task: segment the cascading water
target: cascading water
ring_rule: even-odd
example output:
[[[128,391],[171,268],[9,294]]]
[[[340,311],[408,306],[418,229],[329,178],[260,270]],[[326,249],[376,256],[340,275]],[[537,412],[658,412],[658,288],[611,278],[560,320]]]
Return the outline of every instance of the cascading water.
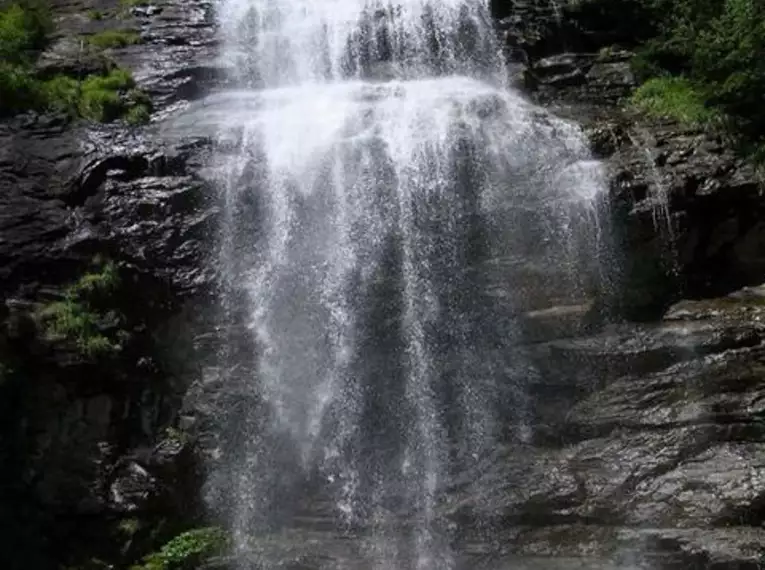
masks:
[[[594,198],[602,186],[599,164],[590,161],[586,143],[576,128],[527,103],[504,84],[505,71],[484,0],[222,0],[219,9],[225,59],[240,90],[213,96],[194,117],[194,125],[216,124],[221,140],[217,163],[225,213],[219,266],[227,343],[219,358],[243,404],[229,416],[219,468],[210,483],[212,500],[230,519],[240,568],[275,567],[289,558],[284,548],[267,548],[268,539],[303,527],[329,525],[336,534],[358,537],[358,568],[448,570],[457,563],[451,546],[459,529],[445,521],[438,506],[452,478],[491,452],[502,437],[528,437],[530,408],[525,386],[534,372],[523,351],[519,317],[526,311],[573,302],[586,293],[596,269],[597,223],[593,223]],[[340,568],[343,561],[317,551],[328,559],[315,567]]]

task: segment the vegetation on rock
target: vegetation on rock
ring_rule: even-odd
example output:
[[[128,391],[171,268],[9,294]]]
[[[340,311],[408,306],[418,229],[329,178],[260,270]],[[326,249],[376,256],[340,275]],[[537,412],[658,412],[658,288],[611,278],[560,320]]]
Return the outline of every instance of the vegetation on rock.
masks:
[[[648,80],[636,90],[632,98],[632,102],[635,106],[652,115],[669,117],[686,124],[703,125],[710,125],[720,115],[715,110],[707,106],[703,96],[695,86],[684,77],[655,77]]]
[[[228,545],[229,539],[227,533],[218,527],[206,527],[190,530],[182,533],[169,541],[156,552],[145,557],[142,564],[135,566],[130,570],[190,570],[196,567],[206,559],[222,553]]]
[[[3,62],[11,64],[18,64],[30,61],[35,50],[39,50],[45,47],[48,35],[53,27],[51,15],[46,3],[35,0],[26,0],[18,2],[8,3],[0,2],[0,58]]]
[[[51,303],[42,308],[38,314],[48,338],[72,341],[83,355],[91,358],[113,354],[121,349],[120,337],[124,335],[124,331],[108,333],[104,331],[116,329],[122,320],[120,313],[104,308],[109,305],[109,301],[119,285],[119,276],[115,265],[110,262],[105,264],[96,272],[86,274],[66,290],[63,300]]]
[[[87,37],[88,43],[100,49],[119,48],[137,44],[141,42],[141,38],[139,34],[132,30],[106,30]]]
[[[10,115],[30,110],[66,112],[74,117],[80,117],[101,122],[107,122],[122,118],[132,124],[147,122],[152,108],[147,95],[135,88],[135,82],[129,72],[110,63],[100,71],[79,79],[61,74],[48,79],[37,77],[34,66],[35,60],[46,44],[47,38],[52,28],[52,19],[45,4],[36,0],[22,0],[9,4],[0,4],[0,115]],[[103,32],[89,37],[88,43],[100,49],[121,47],[141,41],[135,32],[116,30]]]
[[[722,116],[732,131],[755,143],[762,143],[765,131],[765,44],[765,3],[757,0],[621,0],[622,3],[637,4],[644,10],[644,20],[650,23],[633,63],[633,67],[640,80],[648,83],[636,96],[638,103],[648,111],[694,122],[705,122],[713,115]]]

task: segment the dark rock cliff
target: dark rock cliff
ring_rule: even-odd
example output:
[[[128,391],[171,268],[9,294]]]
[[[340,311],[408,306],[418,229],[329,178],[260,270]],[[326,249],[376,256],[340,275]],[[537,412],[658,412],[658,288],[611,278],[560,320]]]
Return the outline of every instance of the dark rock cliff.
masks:
[[[755,286],[765,281],[765,202],[756,172],[715,136],[626,112],[623,101],[635,86],[628,59],[640,22],[621,28],[626,16],[594,8],[568,10],[565,1],[495,1],[493,7],[519,82],[535,99],[582,123],[611,172],[610,202],[621,252],[621,280],[595,307],[559,307],[527,314],[530,347],[542,372],[533,390],[538,402],[535,443],[508,447],[456,486],[448,507],[458,518],[492,520],[497,543],[510,559],[582,559],[596,563],[636,561],[660,568],[759,568],[765,516],[762,343],[765,294]],[[56,116],[23,115],[0,122],[0,458],[0,525],[7,568],[100,567],[124,567],[204,515],[198,501],[201,473],[192,438],[183,430],[215,403],[198,396],[216,386],[197,382],[181,408],[190,385],[204,376],[200,368],[211,341],[201,333],[216,283],[209,259],[216,240],[217,203],[203,172],[212,143],[202,138],[172,144],[159,135],[163,116],[212,90],[223,75],[214,63],[215,39],[210,2],[164,0],[130,9],[126,22],[139,31],[143,42],[111,51],[111,57],[130,70],[155,103],[154,121],[145,126],[97,125]],[[119,283],[100,311],[123,316],[115,323],[100,318],[96,328],[108,338],[119,338],[119,350],[105,356],[89,354],[69,338],[48,334],[42,314],[54,303],[70,300],[72,287],[105,260],[115,263]],[[117,10],[108,0],[55,0],[58,36],[40,62],[51,70],[82,65],[69,47],[71,37],[108,27],[111,22],[88,20],[86,10]]]
[[[195,373],[183,356],[199,350],[193,333],[214,286],[207,259],[214,240],[217,212],[214,195],[199,174],[210,146],[202,139],[172,146],[160,144],[154,123],[134,128],[121,123],[98,125],[65,117],[29,114],[0,121],[0,423],[0,455],[4,467],[0,480],[0,519],[4,568],[99,567],[96,561],[130,563],[159,541],[184,529],[199,517],[199,466],[186,436],[176,429],[181,399]],[[50,73],[79,66],[78,54],[67,47],[76,36],[110,26],[131,26],[141,32],[141,44],[110,51],[109,56],[134,72],[139,85],[152,95],[156,116],[187,99],[205,92],[215,71],[208,67],[213,37],[209,4],[199,1],[134,8],[117,19],[96,21],[86,16],[88,10],[118,10],[119,3],[53,1],[57,33],[38,64]],[[85,307],[72,292],[96,275],[106,261],[115,267],[117,284],[97,308]],[[92,339],[120,339],[116,349],[94,353]],[[63,319],[64,334],[53,334],[45,314]],[[83,329],[95,320],[95,330]]]

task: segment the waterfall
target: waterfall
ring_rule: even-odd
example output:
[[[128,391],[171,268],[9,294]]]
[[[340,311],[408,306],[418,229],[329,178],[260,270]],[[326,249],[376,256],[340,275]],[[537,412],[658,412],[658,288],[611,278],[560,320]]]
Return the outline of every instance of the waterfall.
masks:
[[[446,570],[457,567],[453,544],[460,527],[444,518],[439,507],[452,478],[492,452],[501,439],[532,437],[531,407],[526,386],[536,372],[524,352],[520,317],[528,311],[575,302],[596,287],[599,230],[595,206],[604,178],[578,128],[532,105],[507,85],[505,67],[484,0],[219,0],[222,58],[238,88],[216,95],[194,113],[193,125],[215,124],[219,142],[215,165],[224,213],[218,269],[221,277],[221,326],[227,336],[219,364],[239,402],[224,419],[221,456],[210,483],[212,501],[230,521],[240,569],[281,567],[302,538],[288,547],[274,546],[291,532],[329,527],[336,536],[354,537],[360,562],[352,568]],[[318,542],[307,550],[326,561],[308,567],[344,568]]]

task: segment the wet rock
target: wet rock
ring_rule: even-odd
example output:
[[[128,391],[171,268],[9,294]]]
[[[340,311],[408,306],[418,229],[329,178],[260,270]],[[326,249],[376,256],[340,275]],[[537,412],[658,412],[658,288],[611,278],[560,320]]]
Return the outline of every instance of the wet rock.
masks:
[[[139,510],[149,499],[156,489],[157,482],[144,467],[134,462],[130,462],[119,468],[109,488],[110,496],[110,501],[117,509],[129,513]]]
[[[757,542],[765,515],[765,479],[762,475],[765,458],[765,383],[762,286],[746,288],[719,299],[684,300],[669,307],[662,322],[649,326],[624,325],[605,329],[595,335],[566,338],[539,344],[540,355],[534,360],[542,369],[533,399],[536,410],[532,425],[537,435],[531,444],[510,444],[454,481],[453,491],[443,508],[459,521],[481,521],[506,553],[494,549],[493,568],[506,557],[517,567],[543,567],[563,558],[583,567],[708,568],[753,568],[763,551]]]
[[[177,449],[166,441],[162,431],[175,421],[181,395],[196,373],[185,344],[202,312],[196,306],[214,286],[206,259],[215,240],[216,197],[201,173],[211,146],[207,140],[189,137],[167,144],[156,126],[129,127],[123,124],[95,125],[58,116],[37,116],[30,114],[0,121],[0,368],[12,370],[0,383],[3,410],[0,443],[4,471],[0,484],[0,523],[17,544],[34,543],[34,548],[19,547],[6,563],[11,570],[31,565],[41,569],[79,565],[79,554],[115,561],[125,554],[118,547],[115,526],[122,516],[139,516],[146,529],[165,521],[194,520],[199,511],[197,455],[190,443]],[[159,2],[122,19],[112,17],[115,3],[82,4],[79,0],[53,1],[58,33],[37,64],[42,78],[60,73],[84,74],[103,69],[106,55],[84,50],[81,35],[116,26],[137,30],[143,43],[107,52],[109,58],[132,70],[140,87],[151,92],[157,116],[206,92],[216,77],[212,57],[215,43],[209,3]],[[114,261],[120,274],[120,291],[109,310],[122,314],[122,350],[104,359],[85,356],[74,342],[47,340],[36,314],[48,303],[65,299],[65,289],[91,269],[96,256]],[[92,7],[110,14],[96,23],[84,15]]]
[[[673,273],[672,283],[687,295],[713,297],[761,282],[765,271],[765,259],[762,254],[763,227],[759,220],[763,203],[761,199],[762,186],[753,168],[735,156],[733,149],[722,149],[713,136],[658,124],[642,128],[632,128],[629,136],[631,144],[623,145],[608,159],[612,174],[611,193],[614,210],[625,237],[622,242],[627,259],[639,265],[639,260],[665,259],[665,268],[657,273]]]

